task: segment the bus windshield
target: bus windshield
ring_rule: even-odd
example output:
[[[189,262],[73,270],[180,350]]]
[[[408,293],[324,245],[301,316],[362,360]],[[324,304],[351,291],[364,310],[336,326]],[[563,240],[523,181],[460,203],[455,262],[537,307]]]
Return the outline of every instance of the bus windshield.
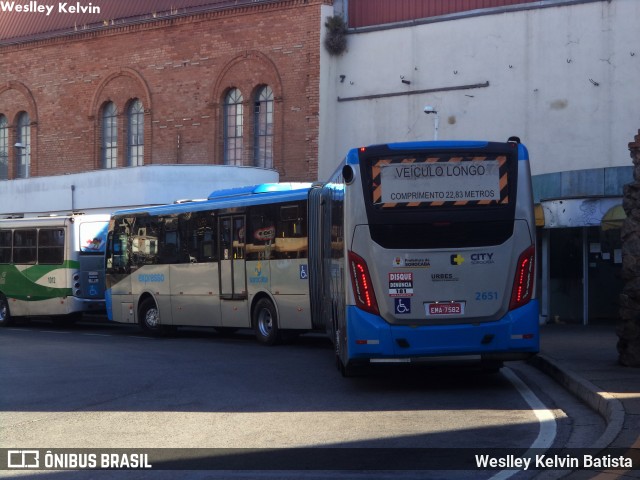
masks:
[[[108,222],[100,221],[102,222],[82,222],[79,227],[79,239],[80,251],[83,253],[98,254],[105,254],[106,241],[108,228]]]

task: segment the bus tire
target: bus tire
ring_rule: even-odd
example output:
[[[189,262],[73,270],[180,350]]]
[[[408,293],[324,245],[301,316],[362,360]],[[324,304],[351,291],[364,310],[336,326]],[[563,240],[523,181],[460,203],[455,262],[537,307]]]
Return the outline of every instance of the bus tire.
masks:
[[[160,313],[155,301],[151,298],[147,298],[140,303],[139,312],[139,324],[144,332],[153,336],[161,336],[164,332],[163,327],[160,323]]]
[[[269,346],[277,344],[279,340],[279,332],[277,314],[275,307],[271,301],[267,298],[263,298],[258,301],[254,307],[252,317],[253,326],[257,340],[261,343]]]
[[[11,325],[11,318],[8,301],[4,295],[0,293],[0,327],[5,327]]]

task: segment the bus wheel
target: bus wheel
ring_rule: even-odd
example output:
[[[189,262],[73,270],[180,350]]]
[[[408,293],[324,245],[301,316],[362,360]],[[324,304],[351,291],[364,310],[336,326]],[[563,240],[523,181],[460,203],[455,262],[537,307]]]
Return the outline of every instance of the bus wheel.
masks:
[[[140,304],[139,315],[139,323],[141,327],[146,333],[157,336],[163,333],[162,325],[160,323],[160,317],[159,310],[155,302],[152,298],[147,298]]]
[[[266,345],[274,345],[278,342],[279,333],[277,315],[274,305],[269,299],[263,298],[258,301],[254,308],[252,317],[253,319],[253,325],[257,340]]]
[[[6,298],[3,294],[0,294],[0,327],[6,327],[11,323],[11,319],[8,302]]]

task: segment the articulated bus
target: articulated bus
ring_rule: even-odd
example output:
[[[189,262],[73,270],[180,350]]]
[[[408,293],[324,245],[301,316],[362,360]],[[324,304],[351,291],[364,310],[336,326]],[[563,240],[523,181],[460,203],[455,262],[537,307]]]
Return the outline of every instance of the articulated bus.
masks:
[[[334,344],[337,364],[345,375],[368,364],[462,358],[477,360],[489,369],[499,368],[505,360],[523,359],[538,352],[538,305],[535,296],[535,230],[529,162],[526,148],[515,139],[504,143],[462,141],[398,143],[351,150],[333,177],[326,184],[270,184],[213,192],[206,200],[115,212],[110,221],[106,259],[107,309],[110,320],[139,324],[150,333],[161,333],[179,326],[210,326],[222,331],[253,327],[260,343],[275,344],[282,335],[312,331],[327,332]]]
[[[530,169],[527,149],[515,136],[504,143],[461,141],[400,143],[374,146],[351,150],[334,176],[320,189],[311,192],[311,209],[318,211],[318,224],[310,228],[310,239],[320,239],[309,244],[312,316],[322,317],[333,342],[338,366],[346,375],[363,364],[461,358],[479,360],[487,370],[497,370],[505,360],[525,359],[539,350],[539,323],[538,304],[535,298],[535,230]]]
[[[58,323],[71,323],[80,317],[83,312],[104,311],[104,255],[109,215],[96,215],[70,214],[72,215],[6,219],[0,219],[0,327],[9,325],[13,317],[40,316],[50,316]]]
[[[124,323],[137,323],[150,334],[161,334],[178,326],[209,326],[225,333],[241,328],[254,328],[259,342],[273,345],[283,336],[313,329],[309,305],[308,236],[307,197],[312,184],[264,184],[212,192],[207,200],[182,202],[170,205],[114,212],[110,222],[106,259],[107,297],[107,312],[109,319]]]

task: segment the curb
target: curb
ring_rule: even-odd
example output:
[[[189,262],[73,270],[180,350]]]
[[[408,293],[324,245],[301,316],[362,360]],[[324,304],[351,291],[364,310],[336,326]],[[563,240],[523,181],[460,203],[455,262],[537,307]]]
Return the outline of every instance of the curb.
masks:
[[[529,359],[529,363],[548,375],[573,394],[584,402],[604,418],[606,425],[605,431],[591,447],[600,450],[610,446],[622,430],[625,417],[625,411],[622,403],[608,392],[601,391],[597,386],[548,357],[544,355],[539,354]]]

